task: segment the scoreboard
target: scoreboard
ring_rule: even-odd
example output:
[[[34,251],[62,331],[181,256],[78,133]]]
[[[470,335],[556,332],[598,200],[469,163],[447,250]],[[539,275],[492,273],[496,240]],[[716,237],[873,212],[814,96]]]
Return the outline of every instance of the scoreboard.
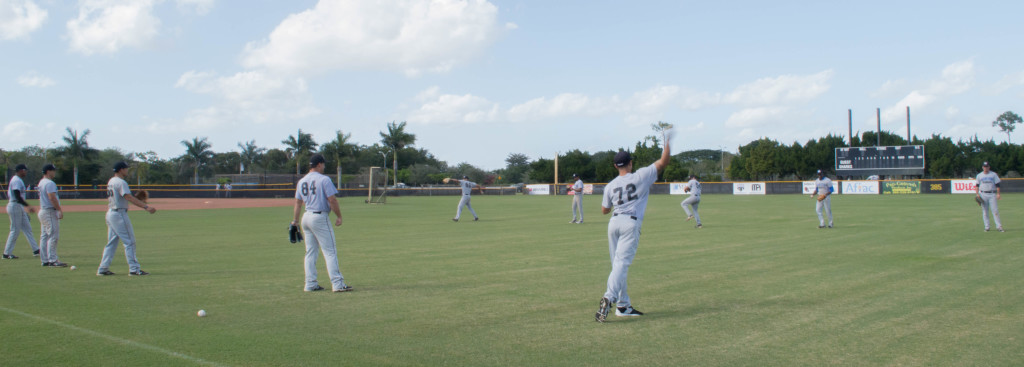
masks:
[[[835,148],[835,167],[837,175],[846,176],[893,175],[923,175],[925,167],[924,145],[907,145],[903,146],[848,147],[844,148]]]

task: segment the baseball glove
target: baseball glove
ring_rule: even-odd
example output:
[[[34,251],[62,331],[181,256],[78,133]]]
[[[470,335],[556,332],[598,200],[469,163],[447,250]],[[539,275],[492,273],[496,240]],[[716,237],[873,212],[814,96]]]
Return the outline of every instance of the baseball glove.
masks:
[[[136,198],[144,203],[147,203],[149,196],[149,194],[147,190],[138,190],[134,195]]]
[[[821,194],[817,196],[817,201],[822,201],[826,199],[827,195]]]
[[[690,192],[691,190],[692,189],[688,186],[687,186],[685,187],[684,188],[684,192]]]
[[[980,206],[983,204],[983,199],[979,196],[975,196],[975,198],[974,198],[977,204]]]
[[[447,184],[451,181],[451,178],[447,177],[443,179],[443,181],[446,185]]]
[[[290,224],[288,229],[289,239],[290,243],[296,243],[304,240],[298,226],[294,224]]]

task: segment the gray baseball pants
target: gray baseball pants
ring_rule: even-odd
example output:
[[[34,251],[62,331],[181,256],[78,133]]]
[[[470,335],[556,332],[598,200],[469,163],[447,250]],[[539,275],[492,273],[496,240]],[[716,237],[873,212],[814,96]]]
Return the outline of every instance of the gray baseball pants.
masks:
[[[30,220],[28,214],[25,210],[24,206],[18,203],[11,202],[7,205],[6,209],[11,221],[10,231],[3,254],[11,255],[18,238],[19,234],[24,233],[34,253],[40,249],[32,232]]]
[[[696,224],[701,225],[701,220],[698,211],[700,200],[700,195],[691,195],[690,197],[681,202],[681,205],[688,217],[692,216],[696,219]]]
[[[827,214],[828,220],[828,225],[831,226],[833,225],[833,216],[831,210],[831,195],[827,195],[825,199],[820,201],[816,201],[816,212],[819,219],[819,226],[825,226],[825,220],[823,214]]]
[[[458,206],[457,211],[455,218],[456,220],[460,219],[462,210],[464,206],[469,209],[469,211],[473,214],[474,218],[478,218],[470,203],[471,199],[471,195],[463,195],[460,201]]]
[[[607,287],[604,297],[617,304],[617,307],[626,307],[631,305],[627,285],[628,269],[634,259],[638,246],[641,224],[628,215],[616,215],[611,218],[608,228],[609,250],[612,265],[612,269],[607,282]]]
[[[583,221],[582,198],[582,195],[573,195],[572,207],[573,215],[573,221],[577,221],[577,214],[578,216],[578,221],[581,222]]]
[[[982,216],[985,230],[990,230],[990,225],[989,212],[995,221],[996,228],[1002,228],[998,207],[998,201],[995,193],[980,193],[980,197],[982,198]]]
[[[100,264],[97,273],[108,271],[116,251],[118,241],[122,242],[125,249],[125,255],[129,268],[130,272],[137,272],[142,268],[136,257],[136,240],[133,228],[126,209],[120,209],[116,210],[109,210],[106,214],[106,223],[108,227],[108,241],[104,248]]]
[[[304,261],[305,279],[304,290],[313,290],[318,284],[318,277],[316,263],[319,251],[323,254],[334,292],[345,287],[344,280],[337,257],[335,232],[331,226],[329,211],[317,213],[308,211],[303,216],[301,221],[306,249]]]
[[[57,248],[59,237],[60,220],[58,218],[58,213],[55,209],[49,208],[41,208],[38,213],[41,229],[41,234],[39,242],[40,248],[40,259],[42,263],[54,263],[59,262],[57,254]]]

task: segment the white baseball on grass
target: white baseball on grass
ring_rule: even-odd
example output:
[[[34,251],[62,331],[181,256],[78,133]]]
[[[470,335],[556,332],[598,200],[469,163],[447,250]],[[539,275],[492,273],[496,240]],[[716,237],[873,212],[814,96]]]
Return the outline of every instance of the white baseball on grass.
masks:
[[[197,313],[198,316],[201,317],[205,317],[207,314],[205,310],[199,310]]]
[[[70,265],[70,270],[76,270],[77,268],[76,266],[72,265],[71,267]]]

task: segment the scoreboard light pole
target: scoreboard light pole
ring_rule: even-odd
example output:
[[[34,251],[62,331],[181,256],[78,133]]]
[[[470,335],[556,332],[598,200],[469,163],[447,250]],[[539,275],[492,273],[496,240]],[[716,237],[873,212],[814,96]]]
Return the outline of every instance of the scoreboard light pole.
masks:
[[[876,137],[876,146],[881,146],[880,139],[881,135],[880,131],[880,108],[876,108],[876,120],[877,124]]]

